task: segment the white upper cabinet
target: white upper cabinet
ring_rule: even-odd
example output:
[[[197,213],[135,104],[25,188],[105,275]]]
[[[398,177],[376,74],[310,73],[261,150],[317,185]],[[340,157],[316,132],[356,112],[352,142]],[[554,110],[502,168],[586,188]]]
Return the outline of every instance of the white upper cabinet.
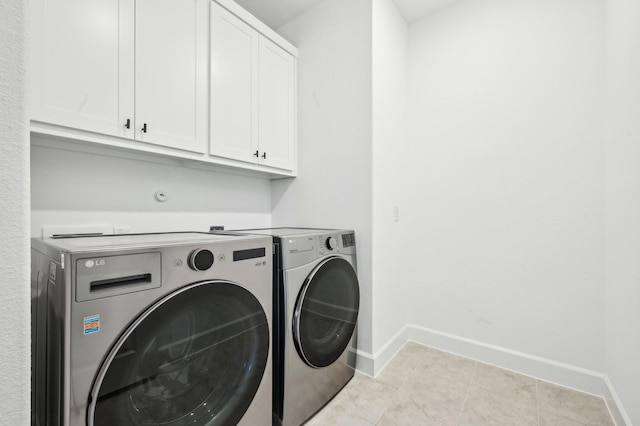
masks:
[[[211,7],[211,72],[210,151],[212,155],[249,162],[254,160],[254,147],[257,143],[258,117],[254,110],[258,97],[258,75],[257,71],[259,36],[258,32],[222,7],[214,2]]]
[[[31,0],[31,133],[55,136],[37,142],[102,153],[106,149],[137,158],[170,157],[208,163],[218,167],[242,169],[248,174],[275,177],[296,176],[296,48],[231,0]]]
[[[34,71],[32,97],[32,120],[55,125],[201,153],[206,151],[207,132],[208,0],[32,0],[32,67]]]
[[[295,162],[295,65],[295,60],[293,56],[266,38],[261,36],[260,40],[259,71],[259,139],[260,158],[262,163],[274,167],[290,169]]]
[[[294,170],[296,141],[295,124],[296,60],[293,54],[275,43],[246,21],[246,12],[234,6],[232,2],[221,0],[221,5],[212,2],[211,17],[211,85],[210,154],[217,156],[285,170]]]
[[[134,98],[134,0],[31,0],[32,86],[32,120],[109,135],[133,138]],[[129,118],[129,130],[124,126]]]
[[[206,0],[136,0],[135,50],[136,54],[135,87],[135,136],[136,140],[202,153],[206,152],[207,129],[207,116],[208,22],[208,4]]]

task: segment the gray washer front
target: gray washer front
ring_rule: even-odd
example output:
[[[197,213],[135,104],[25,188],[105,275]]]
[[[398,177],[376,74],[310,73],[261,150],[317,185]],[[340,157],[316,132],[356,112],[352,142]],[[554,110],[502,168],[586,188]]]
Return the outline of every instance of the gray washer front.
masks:
[[[159,234],[32,240],[32,261],[34,373],[34,423],[38,425],[209,425],[270,425],[272,401],[271,333],[272,321],[272,240],[266,237],[222,236],[200,233]]]

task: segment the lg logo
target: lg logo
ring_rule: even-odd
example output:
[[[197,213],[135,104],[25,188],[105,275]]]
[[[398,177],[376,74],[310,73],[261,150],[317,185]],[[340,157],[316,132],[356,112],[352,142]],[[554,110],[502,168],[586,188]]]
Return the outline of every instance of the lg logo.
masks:
[[[101,259],[97,260],[88,260],[84,263],[87,268],[91,268],[95,266],[104,266],[106,262],[105,261],[104,259]]]

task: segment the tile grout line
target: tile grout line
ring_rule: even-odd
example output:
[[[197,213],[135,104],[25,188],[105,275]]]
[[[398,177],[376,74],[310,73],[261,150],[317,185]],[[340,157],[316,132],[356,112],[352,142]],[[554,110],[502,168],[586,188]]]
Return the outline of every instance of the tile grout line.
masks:
[[[359,410],[353,411],[350,412],[365,423],[371,426],[375,426],[379,421],[382,417],[387,408],[385,408],[379,416],[375,419],[373,423],[359,414],[358,411]],[[356,406],[355,399],[351,405]],[[376,383],[380,383],[375,380],[375,378],[371,380],[378,382]],[[341,391],[341,392],[345,390],[344,387]],[[344,408],[349,411],[351,411],[347,408]],[[349,385],[348,383],[347,386]]]
[[[380,382],[374,378],[372,378],[373,381],[383,386],[384,389],[387,394],[390,393],[394,396],[398,391],[398,387],[392,384]],[[388,411],[389,407],[388,400],[384,408],[371,425],[372,426],[376,426],[384,416],[387,411]],[[368,423],[370,422],[366,419],[364,419]]]
[[[469,396],[470,389],[477,372],[478,365],[479,361],[475,361],[474,370],[474,371],[469,382],[465,391],[465,397],[459,411],[458,418],[456,424],[459,426],[462,419],[463,414],[466,403]]]

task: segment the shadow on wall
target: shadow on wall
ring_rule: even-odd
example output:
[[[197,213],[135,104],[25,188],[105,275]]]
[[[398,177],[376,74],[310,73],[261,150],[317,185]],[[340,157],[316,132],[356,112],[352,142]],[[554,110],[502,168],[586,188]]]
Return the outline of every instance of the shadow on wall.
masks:
[[[143,161],[33,146],[31,154],[32,174],[32,209],[37,210],[182,212],[222,212],[271,213],[271,186],[269,180],[185,167],[180,161],[172,163],[168,160],[163,163]],[[164,191],[168,196],[166,201],[160,203],[155,197],[156,191]]]

